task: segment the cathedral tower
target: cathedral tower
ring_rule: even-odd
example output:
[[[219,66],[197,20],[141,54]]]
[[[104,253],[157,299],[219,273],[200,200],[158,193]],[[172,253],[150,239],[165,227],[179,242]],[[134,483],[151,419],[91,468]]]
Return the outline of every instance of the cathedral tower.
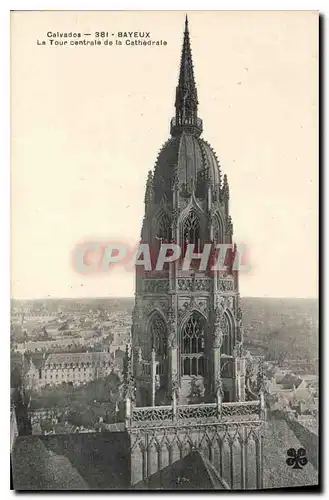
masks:
[[[206,449],[206,455],[224,479],[224,469],[230,472],[225,480],[228,487],[246,487],[247,435],[252,441],[249,450],[254,456],[258,476],[251,487],[259,487],[261,483],[261,440],[259,431],[264,409],[261,395],[253,390],[246,372],[250,363],[243,348],[243,332],[237,273],[233,268],[235,254],[232,245],[233,228],[229,210],[229,187],[226,175],[222,177],[221,166],[211,146],[202,138],[203,124],[198,115],[198,99],[193,67],[188,22],[186,17],[179,76],[175,100],[175,114],[170,125],[171,136],[160,150],[154,170],[148,174],[145,197],[145,212],[140,241],[151,249],[152,268],[148,270],[136,265],[136,290],[133,317],[131,353],[127,353],[126,380],[126,424],[132,440],[132,483],[147,479],[153,473],[185,455],[193,448]],[[179,258],[157,270],[156,262],[164,244],[177,244],[182,251]],[[217,244],[229,246],[224,263],[218,271],[211,268],[218,260],[218,253],[213,250]],[[237,473],[232,470],[234,453],[238,455],[240,465]],[[206,248],[211,248],[206,266],[200,266]],[[233,448],[237,442],[239,446],[238,452]],[[227,451],[228,463],[223,460]],[[190,259],[189,266],[183,264]]]
[[[134,373],[137,386],[137,404],[142,405],[164,404],[170,401],[172,391],[175,386],[180,388],[179,402],[187,404],[192,397],[191,391],[199,389],[201,401],[214,401],[221,380],[224,401],[244,400],[244,367],[239,355],[242,339],[241,312],[239,302],[237,274],[228,265],[226,270],[212,271],[209,265],[204,271],[199,271],[200,259],[193,259],[187,271],[183,270],[183,259],[189,244],[194,244],[194,253],[201,253],[205,244],[232,243],[232,224],[229,212],[229,188],[226,175],[222,182],[221,169],[217,157],[209,144],[200,137],[202,130],[202,120],[197,116],[198,100],[193,68],[188,26],[186,19],[178,85],[176,89],[175,116],[171,121],[171,137],[160,150],[153,174],[149,172],[145,200],[145,215],[142,231],[142,242],[150,245],[154,268],[161,244],[175,241],[180,247],[182,255],[180,259],[161,270],[137,272],[136,281],[136,302],[132,337],[133,343]]]

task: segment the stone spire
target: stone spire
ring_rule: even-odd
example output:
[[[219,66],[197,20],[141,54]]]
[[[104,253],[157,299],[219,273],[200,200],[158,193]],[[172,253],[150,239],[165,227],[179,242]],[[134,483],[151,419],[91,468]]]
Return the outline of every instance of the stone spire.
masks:
[[[178,135],[185,129],[189,129],[190,133],[192,130],[196,135],[200,135],[202,131],[202,121],[197,116],[197,110],[198,102],[197,91],[195,82],[189,33],[188,20],[186,15],[183,45],[181,59],[178,85],[176,88],[176,98],[175,102],[176,114],[171,124],[171,131],[172,135]]]

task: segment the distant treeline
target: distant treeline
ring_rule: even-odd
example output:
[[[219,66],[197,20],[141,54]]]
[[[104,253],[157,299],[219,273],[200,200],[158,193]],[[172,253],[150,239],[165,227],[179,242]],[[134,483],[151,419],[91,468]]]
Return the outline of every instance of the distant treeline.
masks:
[[[263,355],[268,359],[283,361],[288,358],[299,358],[311,363],[318,358],[318,301],[314,299],[247,298],[242,298],[242,304],[244,312],[245,345],[252,353]],[[134,298],[104,298],[64,299],[48,298],[36,300],[25,301],[12,300],[12,307],[23,308],[45,309],[51,311],[58,310],[72,312],[102,311],[107,312],[126,312],[130,317],[134,304]]]
[[[268,359],[282,363],[287,359],[294,359],[312,367],[319,354],[318,349],[318,304],[316,299],[284,299],[262,298],[243,298],[242,302],[244,313],[245,346],[256,354],[264,355]]]

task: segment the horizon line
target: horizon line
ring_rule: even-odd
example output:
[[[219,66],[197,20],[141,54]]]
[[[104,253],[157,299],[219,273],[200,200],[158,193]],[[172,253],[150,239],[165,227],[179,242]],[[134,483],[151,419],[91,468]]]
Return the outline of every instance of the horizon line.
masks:
[[[53,297],[49,296],[29,298],[20,298],[10,297],[10,300],[18,300],[16,301],[22,300],[26,301],[51,300],[86,300],[109,299],[113,300],[128,299],[135,299],[135,296],[130,296],[94,296],[87,297],[83,296],[69,297],[70,296],[63,297],[55,296]],[[301,297],[297,296],[262,296],[240,295],[240,298],[261,299],[287,299],[287,300],[291,299],[312,300],[317,300],[320,298],[317,296],[305,296]]]

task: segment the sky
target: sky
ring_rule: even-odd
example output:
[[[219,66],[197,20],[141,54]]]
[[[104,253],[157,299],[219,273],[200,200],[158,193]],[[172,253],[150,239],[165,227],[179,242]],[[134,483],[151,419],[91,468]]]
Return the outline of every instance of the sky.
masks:
[[[139,239],[144,207],[143,203],[147,171],[153,169],[160,147],[169,137],[169,122],[174,113],[175,88],[177,83],[185,16],[185,12],[130,12],[26,11],[11,13],[11,290],[13,298],[72,297],[121,297],[134,295],[134,273],[119,266],[111,272],[89,276],[79,274],[72,268],[72,253],[79,242],[91,240],[128,242],[133,245]],[[212,145],[220,161],[222,173],[227,173],[230,187],[230,208],[234,226],[234,238],[248,248],[250,272],[240,272],[240,291],[242,296],[273,297],[317,297],[318,215],[318,16],[315,12],[281,11],[194,11],[188,13],[195,75],[199,99],[199,116],[203,119],[204,131],[202,137]],[[151,39],[167,41],[165,46],[91,46],[49,45],[49,33],[91,33],[90,40],[97,31],[109,32],[109,40],[119,40],[118,32],[150,32]]]

